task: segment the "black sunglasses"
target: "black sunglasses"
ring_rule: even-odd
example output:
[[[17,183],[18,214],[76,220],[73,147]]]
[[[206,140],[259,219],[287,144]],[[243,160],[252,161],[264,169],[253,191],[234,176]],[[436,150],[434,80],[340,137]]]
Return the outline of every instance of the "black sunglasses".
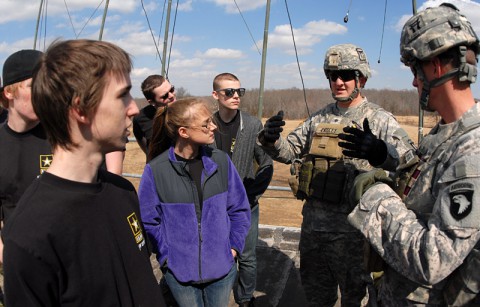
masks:
[[[162,96],[160,98],[164,100],[168,98],[170,93],[172,93],[173,94],[175,90],[175,86],[174,88],[173,84],[168,92]]]
[[[356,71],[348,70],[344,71],[339,71],[329,72],[328,75],[328,79],[331,81],[336,82],[338,78],[345,82],[350,81],[355,79],[357,75]]]
[[[238,89],[230,88],[225,88],[227,89],[222,89],[216,90],[217,92],[220,91],[224,91],[225,95],[225,96],[229,97],[233,97],[235,93],[235,91],[238,95],[240,97],[244,96],[246,90],[244,89],[246,88],[236,88]]]

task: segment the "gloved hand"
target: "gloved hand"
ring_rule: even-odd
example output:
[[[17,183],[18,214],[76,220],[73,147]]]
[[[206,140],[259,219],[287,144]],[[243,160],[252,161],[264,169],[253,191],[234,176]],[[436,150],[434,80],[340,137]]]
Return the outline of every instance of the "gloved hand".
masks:
[[[284,113],[281,109],[281,111],[279,111],[277,115],[270,117],[266,122],[264,126],[264,140],[269,143],[274,143],[280,138],[280,134],[283,130],[283,126],[285,125],[285,121],[283,119]]]
[[[377,169],[358,175],[354,180],[353,186],[350,192],[349,198],[352,205],[357,205],[360,199],[365,192],[376,183],[381,182],[388,184],[392,184],[393,180],[389,177],[385,171],[381,169]]]
[[[379,166],[387,159],[387,147],[384,141],[377,138],[372,132],[369,126],[368,118],[365,118],[363,124],[363,129],[352,127],[346,127],[342,130],[346,133],[339,134],[340,139],[347,142],[339,142],[339,146],[345,149],[341,152],[346,156],[354,158],[365,159],[373,166]]]

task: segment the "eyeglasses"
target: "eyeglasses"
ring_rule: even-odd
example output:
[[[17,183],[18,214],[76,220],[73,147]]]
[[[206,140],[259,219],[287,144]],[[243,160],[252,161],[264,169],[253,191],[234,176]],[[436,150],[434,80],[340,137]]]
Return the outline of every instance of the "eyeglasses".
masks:
[[[217,92],[222,91],[224,91],[225,95],[225,96],[229,97],[233,97],[235,93],[235,91],[238,95],[240,97],[244,96],[246,90],[244,89],[246,88],[236,88],[238,89],[230,88],[225,88],[227,89],[222,89],[216,90]]]
[[[210,129],[214,126],[216,126],[212,117],[209,117],[204,124],[199,126],[185,126],[183,127],[195,129],[196,127],[197,129],[200,128],[206,130]]]
[[[160,98],[164,100],[168,98],[170,93],[172,93],[173,94],[175,90],[175,86],[174,88],[173,84],[168,92],[162,96]]]
[[[356,71],[350,70],[344,70],[346,71],[341,71],[329,72],[328,75],[328,79],[333,82],[336,82],[338,78],[345,82],[350,81],[355,79],[357,75]]]

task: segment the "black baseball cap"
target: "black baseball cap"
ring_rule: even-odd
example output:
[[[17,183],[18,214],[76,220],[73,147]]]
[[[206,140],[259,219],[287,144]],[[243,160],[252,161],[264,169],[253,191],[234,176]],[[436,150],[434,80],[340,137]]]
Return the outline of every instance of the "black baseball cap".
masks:
[[[3,91],[4,87],[19,82],[23,81],[32,77],[34,68],[38,62],[43,52],[37,50],[29,49],[24,49],[26,50],[21,50],[14,53],[7,58],[3,66],[3,75],[2,73],[3,84],[0,91]]]

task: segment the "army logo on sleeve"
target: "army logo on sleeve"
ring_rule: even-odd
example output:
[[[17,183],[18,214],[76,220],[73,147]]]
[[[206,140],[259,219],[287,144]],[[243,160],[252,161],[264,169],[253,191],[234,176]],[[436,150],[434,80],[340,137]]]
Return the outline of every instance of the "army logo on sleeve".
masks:
[[[474,190],[473,184],[469,183],[456,183],[450,187],[450,193],[449,191],[450,199],[450,213],[456,220],[460,220],[464,218],[469,215],[472,210],[472,202]]]
[[[41,155],[39,156],[40,160],[40,174],[47,170],[50,166],[53,160],[53,154],[47,154],[45,155]]]
[[[129,224],[133,234],[135,238],[135,240],[138,246],[139,250],[145,245],[145,242],[143,237],[142,230],[140,223],[135,213],[131,213],[127,218]]]

